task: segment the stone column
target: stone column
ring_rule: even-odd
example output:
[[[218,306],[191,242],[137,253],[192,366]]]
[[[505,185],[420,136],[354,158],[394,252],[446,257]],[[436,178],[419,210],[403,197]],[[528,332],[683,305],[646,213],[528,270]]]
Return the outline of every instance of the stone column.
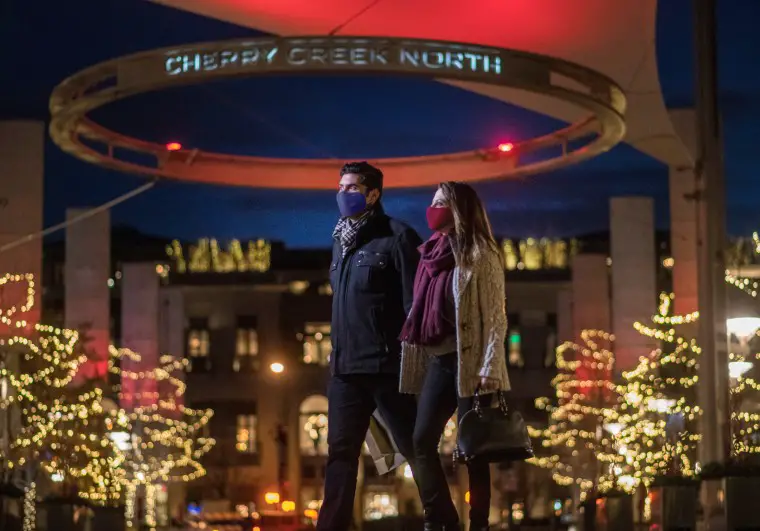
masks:
[[[159,360],[159,279],[153,263],[128,263],[123,266],[122,287],[122,339],[121,346],[132,350],[141,355],[141,360],[137,363],[122,360],[122,367],[131,371],[150,370],[157,367]],[[156,402],[158,390],[155,380],[138,380],[122,379],[123,407],[128,410],[137,406],[149,406]]]
[[[654,342],[649,338],[638,333],[632,326],[636,321],[647,322],[655,312],[657,303],[656,282],[656,267],[653,199],[645,197],[620,197],[611,199],[610,204],[612,276],[612,331],[615,336],[616,375],[635,368],[640,357],[648,355],[654,346]]]
[[[25,236],[38,233],[43,229],[43,180],[45,123],[36,121],[0,121],[0,247],[16,241]],[[30,325],[39,322],[41,307],[42,279],[42,239],[35,239],[0,253],[0,277],[8,273],[33,275],[35,295],[33,308],[23,317]],[[27,293],[27,284],[22,282],[0,288],[0,307],[12,306],[18,303],[25,304]]]
[[[111,288],[108,284],[111,271],[110,260],[110,213],[106,211],[66,227],[65,258],[65,327],[82,332],[90,358],[79,370],[77,377],[78,382],[94,379],[108,380],[108,347],[110,343],[110,298]],[[66,214],[68,221],[87,211],[83,209],[67,209]]]
[[[609,268],[607,264],[607,256],[600,254],[578,254],[573,258],[572,275],[573,341],[579,341],[581,331],[585,329],[599,329],[609,332],[611,329]]]
[[[186,325],[184,299],[182,291],[178,288],[160,288],[159,297],[159,303],[158,346],[160,354],[168,354],[177,359],[183,359],[185,351],[185,335]],[[173,393],[174,389],[167,381],[165,388],[160,389],[162,398],[169,393]],[[184,404],[183,396],[175,399],[178,404]],[[179,378],[183,379],[185,372],[174,374]]]
[[[185,350],[185,316],[184,297],[180,288],[161,288],[159,292],[160,309],[159,316],[159,350],[161,354],[168,354],[177,359],[183,359]],[[167,484],[168,492],[168,506],[170,517],[180,518],[184,510],[187,488],[186,483],[178,481]],[[159,390],[163,399],[167,392],[172,392],[173,386],[166,385]],[[177,405],[184,405],[184,397],[174,397]],[[173,375],[184,380],[184,372],[178,372]]]
[[[671,220],[671,253],[674,259],[673,272],[673,291],[675,295],[674,313],[685,314],[696,311],[698,306],[697,245],[697,221],[696,182],[693,165],[686,165],[682,167],[669,167],[670,216]],[[693,109],[676,109],[669,113],[676,132],[684,144],[692,159],[696,159],[696,119]]]
[[[0,247],[17,241],[22,237],[40,232],[43,228],[43,176],[45,127],[43,122],[29,121],[0,121]],[[40,321],[42,284],[42,243],[40,239],[36,239],[0,253],[0,277],[10,274],[31,275],[0,287],[0,309],[7,309],[15,306],[19,307],[27,303],[29,295],[33,293],[33,304],[23,316],[19,312],[10,318],[24,320],[28,323],[25,330],[12,329],[0,324],[0,338],[20,334],[33,337],[33,326]],[[15,433],[21,421],[19,408],[0,411],[0,450],[4,450],[9,442],[8,433]],[[17,372],[19,360],[9,356],[1,362],[11,371]],[[12,393],[12,388],[5,380],[0,385],[0,398],[5,399]]]

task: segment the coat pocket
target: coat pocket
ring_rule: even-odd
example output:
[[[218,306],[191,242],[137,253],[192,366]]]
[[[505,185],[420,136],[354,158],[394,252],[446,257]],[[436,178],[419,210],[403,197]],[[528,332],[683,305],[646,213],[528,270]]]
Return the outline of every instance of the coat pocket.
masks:
[[[356,287],[360,290],[374,292],[387,290],[386,280],[389,258],[387,254],[361,250],[357,254],[355,262]]]

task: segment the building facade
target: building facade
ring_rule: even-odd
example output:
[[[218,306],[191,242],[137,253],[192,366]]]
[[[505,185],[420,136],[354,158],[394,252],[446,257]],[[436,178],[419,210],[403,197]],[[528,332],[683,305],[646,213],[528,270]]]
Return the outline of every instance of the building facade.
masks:
[[[330,250],[298,251],[258,240],[221,243],[204,239],[191,245],[149,238],[117,228],[112,236],[111,337],[116,346],[122,341],[122,285],[124,265],[131,262],[149,263],[155,269],[159,292],[156,311],[158,351],[188,358],[185,406],[214,409],[215,414],[207,428],[217,445],[205,458],[206,476],[183,489],[181,496],[168,497],[166,513],[181,513],[189,503],[233,509],[241,505],[288,509],[307,519],[315,517],[321,502],[327,447],[327,407],[326,388],[329,376],[331,291],[328,280]],[[532,239],[504,242],[508,323],[506,349],[513,389],[508,402],[538,428],[547,424],[546,414],[534,408],[535,398],[552,395],[551,380],[556,372],[554,354],[561,333],[559,309],[567,306],[564,296],[570,287],[570,257],[580,247],[579,243]],[[512,467],[494,469],[493,521],[548,518],[566,495],[543,470],[521,463]],[[418,497],[407,467],[387,476],[378,476],[368,455],[361,465],[355,517],[357,521],[372,521],[387,517],[422,514]],[[62,252],[58,244],[49,244],[45,249],[46,322],[62,321]],[[455,501],[464,515],[468,498],[466,469],[454,465],[450,456],[455,440],[455,423],[452,419],[441,442],[441,450]]]

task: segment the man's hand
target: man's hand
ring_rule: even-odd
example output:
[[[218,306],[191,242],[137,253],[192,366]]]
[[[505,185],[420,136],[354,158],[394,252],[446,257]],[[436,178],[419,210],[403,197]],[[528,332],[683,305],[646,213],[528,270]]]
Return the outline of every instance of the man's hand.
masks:
[[[480,383],[480,390],[483,394],[488,393],[494,392],[498,389],[499,383],[497,379],[490,378],[486,377],[482,377]]]

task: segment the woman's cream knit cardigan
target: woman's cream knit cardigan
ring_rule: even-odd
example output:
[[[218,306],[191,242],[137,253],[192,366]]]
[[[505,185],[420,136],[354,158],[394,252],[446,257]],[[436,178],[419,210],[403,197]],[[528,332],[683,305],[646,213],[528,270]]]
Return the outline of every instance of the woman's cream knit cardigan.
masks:
[[[470,268],[456,267],[453,282],[457,329],[458,376],[457,385],[458,395],[462,397],[474,395],[482,377],[492,378],[498,382],[498,388],[505,391],[510,389],[505,356],[505,338],[507,326],[505,299],[504,270],[500,253],[490,249],[477,257]],[[424,351],[426,347],[404,343],[402,349],[400,388],[401,393],[420,394],[430,355]]]

